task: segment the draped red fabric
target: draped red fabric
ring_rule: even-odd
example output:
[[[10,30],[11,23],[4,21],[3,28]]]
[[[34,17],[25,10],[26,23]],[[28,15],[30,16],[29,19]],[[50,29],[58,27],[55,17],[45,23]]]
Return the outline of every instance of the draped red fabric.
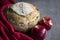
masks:
[[[25,34],[18,32],[15,31],[12,25],[6,18],[4,14],[4,10],[8,5],[16,3],[13,1],[15,0],[0,0],[0,40],[34,40]]]

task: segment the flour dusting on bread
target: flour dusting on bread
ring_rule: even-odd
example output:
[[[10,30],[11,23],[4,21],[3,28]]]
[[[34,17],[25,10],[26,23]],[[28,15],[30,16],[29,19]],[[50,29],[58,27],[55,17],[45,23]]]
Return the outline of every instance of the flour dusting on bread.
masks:
[[[15,4],[12,6],[11,5],[12,10],[19,14],[19,15],[23,15],[24,16],[31,13],[31,12],[35,10],[31,7],[31,4],[24,2],[19,2]]]

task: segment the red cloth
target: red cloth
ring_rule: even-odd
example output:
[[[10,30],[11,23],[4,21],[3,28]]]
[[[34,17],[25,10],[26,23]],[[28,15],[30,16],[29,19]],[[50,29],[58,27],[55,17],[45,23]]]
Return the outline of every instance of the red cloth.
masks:
[[[6,18],[3,11],[4,11],[5,8],[9,5],[15,3],[14,0],[0,0],[0,40],[33,40],[33,39],[26,35],[22,33],[18,32],[15,31],[12,25]]]

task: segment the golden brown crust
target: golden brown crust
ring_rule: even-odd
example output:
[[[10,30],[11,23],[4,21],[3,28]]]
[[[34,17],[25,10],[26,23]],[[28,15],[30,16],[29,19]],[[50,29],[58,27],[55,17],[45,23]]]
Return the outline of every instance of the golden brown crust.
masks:
[[[39,12],[36,8],[36,7],[31,4],[31,7],[33,7],[34,11],[33,11],[29,14],[25,16],[23,16],[19,15],[12,11],[13,12],[8,11],[6,12],[6,16],[9,21],[13,24],[15,29],[18,31],[23,31],[24,32],[30,28],[34,27],[36,25],[40,18]],[[8,16],[9,13],[9,18]]]

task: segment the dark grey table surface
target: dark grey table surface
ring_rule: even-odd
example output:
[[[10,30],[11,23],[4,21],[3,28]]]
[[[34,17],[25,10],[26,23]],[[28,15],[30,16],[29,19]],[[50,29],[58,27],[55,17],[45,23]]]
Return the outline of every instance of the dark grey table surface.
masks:
[[[41,16],[41,18],[45,16],[48,16],[52,18],[54,24],[51,30],[48,31],[47,35],[45,40],[60,40],[60,0],[14,0],[17,2],[22,2],[20,1],[32,3],[36,5],[40,12]]]

